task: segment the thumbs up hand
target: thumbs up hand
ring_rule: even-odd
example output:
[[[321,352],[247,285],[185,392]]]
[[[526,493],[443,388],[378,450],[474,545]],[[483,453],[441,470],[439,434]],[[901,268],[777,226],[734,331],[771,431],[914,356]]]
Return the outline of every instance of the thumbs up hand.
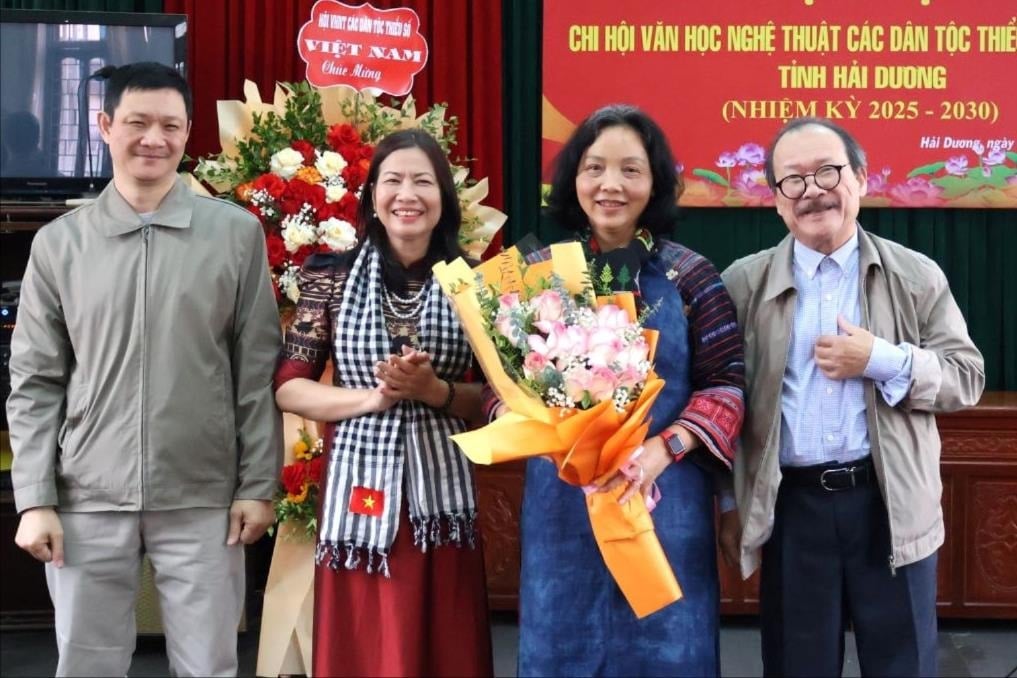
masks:
[[[841,380],[858,377],[862,375],[871,355],[874,338],[872,334],[863,328],[852,324],[838,313],[838,324],[841,334],[835,335],[822,335],[817,339],[815,347],[815,360],[818,367],[828,378]]]

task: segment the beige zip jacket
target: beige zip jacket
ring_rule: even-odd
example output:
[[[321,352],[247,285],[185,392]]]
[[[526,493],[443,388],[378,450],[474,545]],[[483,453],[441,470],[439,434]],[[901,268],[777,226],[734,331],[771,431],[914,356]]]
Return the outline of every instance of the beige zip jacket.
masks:
[[[936,551],[945,539],[941,506],[940,441],[934,413],[952,411],[977,403],[984,386],[984,359],[969,337],[963,317],[938,266],[924,255],[858,229],[862,327],[893,344],[910,343],[913,357],[910,389],[902,403],[890,408],[870,382],[865,392],[869,438],[878,480],[888,510],[891,541],[886,556],[890,570],[922,559]],[[772,532],[780,476],[779,457],[782,382],[789,348],[796,294],[792,267],[793,239],[789,234],[778,246],[736,261],[721,275],[735,303],[746,346],[747,412],[734,469],[736,495],[742,528],[741,571],[746,579],[760,564],[761,548]]]
[[[271,499],[276,489],[282,454],[281,417],[273,401],[272,376],[282,338],[260,223],[242,208],[221,200],[196,196],[179,177],[147,227],[111,183],[94,203],[79,208],[44,226],[36,235],[23,281],[10,363],[12,392],[6,404],[14,457],[12,476],[17,511],[51,505],[62,511],[130,511],[229,506],[234,499]]]

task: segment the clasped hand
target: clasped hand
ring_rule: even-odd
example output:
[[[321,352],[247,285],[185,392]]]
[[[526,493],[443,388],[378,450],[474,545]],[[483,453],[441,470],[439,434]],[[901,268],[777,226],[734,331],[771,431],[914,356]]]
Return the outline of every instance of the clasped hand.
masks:
[[[827,378],[840,380],[858,377],[862,375],[869,361],[875,337],[864,328],[851,324],[842,315],[838,315],[838,325],[843,334],[833,335],[822,335],[815,341],[815,363]]]
[[[436,383],[440,381],[435,373],[428,353],[403,346],[401,355],[390,355],[386,361],[376,362],[374,373],[379,382],[379,390],[382,396],[395,400],[411,400],[424,401],[435,392]]]

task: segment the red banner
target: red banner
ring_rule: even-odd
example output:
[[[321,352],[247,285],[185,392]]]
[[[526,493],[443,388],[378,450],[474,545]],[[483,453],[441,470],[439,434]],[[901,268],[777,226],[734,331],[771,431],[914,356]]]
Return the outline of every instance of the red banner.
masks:
[[[423,69],[428,57],[428,46],[421,33],[419,17],[413,10],[402,8],[381,11],[368,4],[353,6],[333,0],[320,0],[312,6],[311,19],[303,25],[298,35],[298,52],[307,65],[307,80],[316,87],[347,85],[360,91],[369,88],[402,97],[410,92],[415,75]]]
[[[577,123],[596,108],[615,101],[638,105],[660,123],[669,137],[687,187],[680,203],[692,206],[738,206],[773,204],[762,170],[765,148],[781,125],[790,118],[811,115],[833,119],[854,134],[868,154],[869,184],[866,206],[1017,207],[1017,23],[1013,3],[964,0],[895,0],[878,4],[834,2],[830,0],[729,0],[723,3],[665,2],[620,3],[615,0],[544,0],[543,51],[543,167],[546,180],[551,161]]]

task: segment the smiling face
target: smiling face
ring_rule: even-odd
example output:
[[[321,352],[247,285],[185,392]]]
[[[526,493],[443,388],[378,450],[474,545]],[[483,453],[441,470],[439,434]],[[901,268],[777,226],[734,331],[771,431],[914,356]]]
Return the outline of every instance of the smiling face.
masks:
[[[111,119],[105,112],[99,112],[98,125],[103,139],[108,145],[113,165],[114,181],[120,186],[144,189],[172,184],[189,135],[190,126],[183,97],[173,88],[150,90],[125,90]]]
[[[588,219],[594,235],[604,251],[627,245],[632,239],[640,218],[647,206],[651,195],[653,178],[647,152],[638,134],[628,126],[616,125],[603,129],[581,158],[576,178],[576,190],[579,203]]]
[[[427,155],[420,148],[413,147],[392,151],[379,166],[378,177],[373,190],[373,203],[379,219],[384,227],[389,241],[395,249],[400,250],[404,244],[415,250],[422,246],[425,252],[432,233],[440,218],[442,210],[441,195],[434,168]]]
[[[773,166],[777,183],[791,174],[807,175],[826,165],[848,165],[841,170],[840,182],[832,190],[824,190],[816,185],[813,177],[806,178],[806,193],[799,199],[794,201],[775,191],[776,207],[792,235],[805,246],[828,255],[850,239],[855,231],[861,198],[867,191],[867,176],[864,168],[852,172],[843,141],[835,132],[822,126],[808,125],[787,133],[779,139],[773,151]]]

